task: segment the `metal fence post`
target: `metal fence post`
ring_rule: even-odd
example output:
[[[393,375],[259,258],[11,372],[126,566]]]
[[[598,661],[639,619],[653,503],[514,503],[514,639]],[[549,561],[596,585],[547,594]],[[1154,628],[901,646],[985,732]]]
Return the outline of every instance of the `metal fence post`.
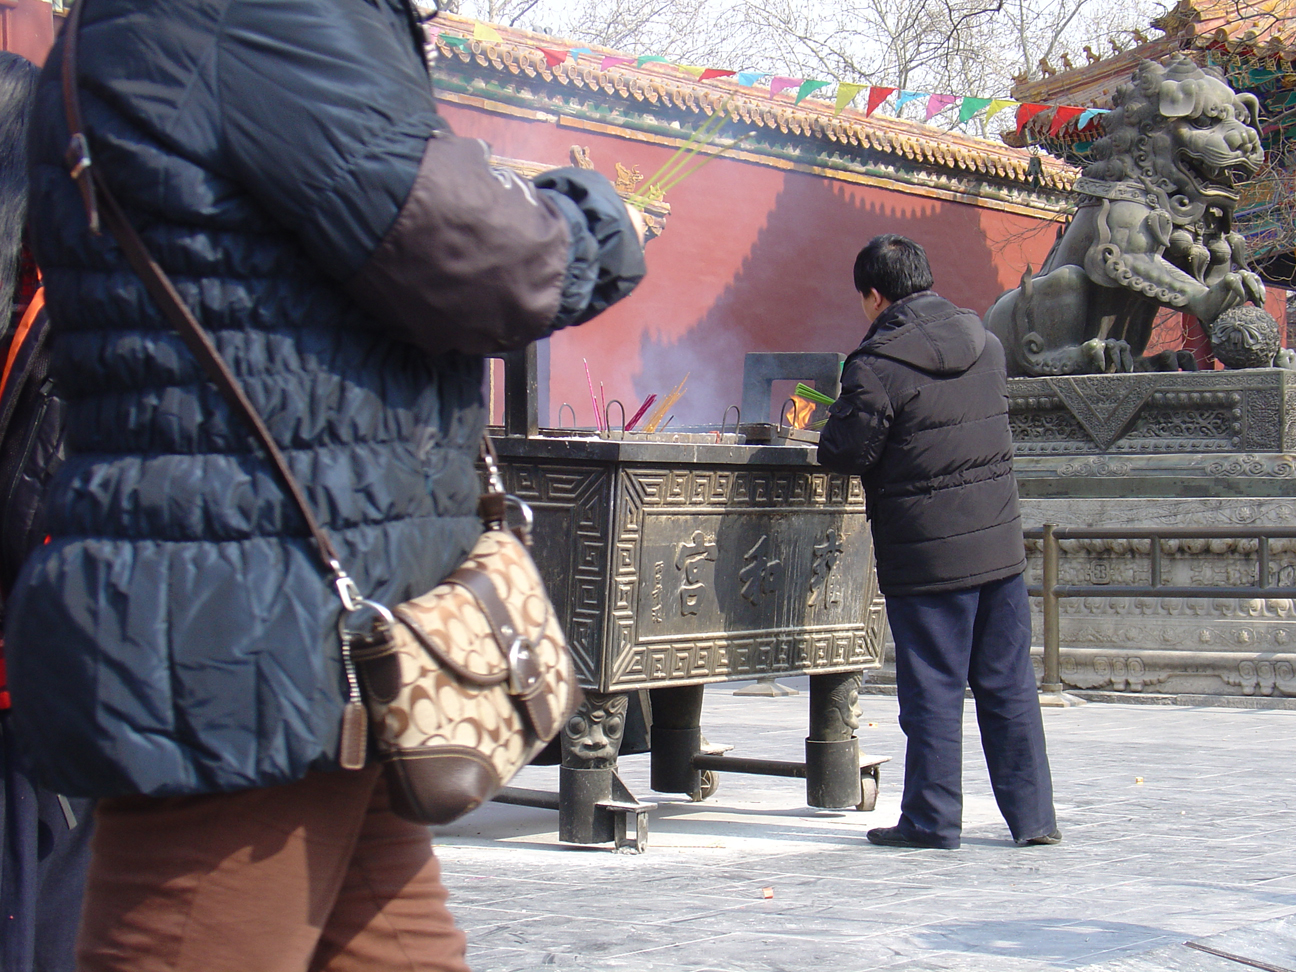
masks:
[[[1063,690],[1060,677],[1060,653],[1059,600],[1056,593],[1058,582],[1059,554],[1058,542],[1054,535],[1054,525],[1046,523],[1043,527],[1043,580],[1042,603],[1044,648],[1043,657],[1043,677],[1040,689],[1041,694],[1060,695]]]

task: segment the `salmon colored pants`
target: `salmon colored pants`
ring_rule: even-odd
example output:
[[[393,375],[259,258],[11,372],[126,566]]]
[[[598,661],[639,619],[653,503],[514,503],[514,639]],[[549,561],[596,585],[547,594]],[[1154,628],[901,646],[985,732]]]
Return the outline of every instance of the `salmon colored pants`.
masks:
[[[124,797],[99,802],[78,949],[79,972],[430,972],[466,972],[464,935],[454,927],[427,828],[401,820],[391,812],[386,788],[377,766],[354,772],[314,773],[290,785],[232,793],[176,798]]]

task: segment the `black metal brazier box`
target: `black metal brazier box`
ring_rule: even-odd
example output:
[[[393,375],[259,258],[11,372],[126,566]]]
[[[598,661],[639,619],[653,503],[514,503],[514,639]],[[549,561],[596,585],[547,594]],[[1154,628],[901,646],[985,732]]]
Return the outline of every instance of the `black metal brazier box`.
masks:
[[[812,443],[750,444],[739,433],[685,431],[642,435],[538,429],[534,361],[514,360],[506,370],[506,434],[494,439],[506,488],[534,511],[533,555],[563,623],[587,699],[563,730],[559,795],[509,788],[497,800],[559,809],[559,839],[576,843],[615,842],[619,848],[644,849],[648,805],[637,800],[615,774],[632,695],[647,702],[653,789],[702,798],[715,790],[715,772],[741,772],[804,778],[811,806],[873,808],[879,759],[861,761],[854,732],[858,725],[857,698],[863,670],[880,667],[885,627],[884,603],[878,592],[863,492],[858,478],[828,472],[816,464]],[[705,742],[699,729],[704,684],[788,674],[810,674],[810,728],[804,763],[737,758]]]

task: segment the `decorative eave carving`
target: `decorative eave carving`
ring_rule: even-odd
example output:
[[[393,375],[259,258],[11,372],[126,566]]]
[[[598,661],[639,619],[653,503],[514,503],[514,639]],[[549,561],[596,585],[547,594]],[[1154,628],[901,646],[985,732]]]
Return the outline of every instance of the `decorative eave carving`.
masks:
[[[672,130],[668,116],[683,113],[707,117],[722,109],[765,138],[730,155],[751,161],[785,161],[831,175],[835,169],[862,169],[992,203],[996,194],[1019,209],[1046,216],[1068,206],[1067,194],[1078,170],[1049,157],[1032,172],[1032,155],[997,143],[892,118],[870,117],[850,108],[835,116],[831,106],[808,100],[796,105],[720,78],[702,82],[665,74],[662,65],[623,65],[602,70],[587,57],[584,63],[564,62],[550,68],[538,47],[570,47],[570,43],[511,28],[497,27],[502,42],[471,40],[473,21],[442,13],[434,22],[433,31],[465,38],[466,46],[448,44],[434,34],[439,90],[451,100],[482,100],[527,107],[539,117],[582,116],[581,105],[572,95],[583,92],[606,106],[601,112],[583,112],[593,122],[596,114],[633,138],[633,130],[680,138],[678,120]],[[451,81],[466,73],[481,82],[457,93]],[[596,48],[595,56],[617,56],[617,52]]]
[[[1275,70],[1296,71],[1296,44],[1289,44],[1277,31],[1296,20],[1296,0],[1181,0],[1170,10],[1150,23],[1165,35],[1090,64],[1058,72],[1049,77],[1019,83],[1012,88],[1011,97],[1022,102],[1081,105],[1088,107],[1111,107],[1111,95],[1130,78],[1142,60],[1163,61],[1175,52],[1193,55],[1200,64],[1209,50],[1230,55],[1273,59]]]

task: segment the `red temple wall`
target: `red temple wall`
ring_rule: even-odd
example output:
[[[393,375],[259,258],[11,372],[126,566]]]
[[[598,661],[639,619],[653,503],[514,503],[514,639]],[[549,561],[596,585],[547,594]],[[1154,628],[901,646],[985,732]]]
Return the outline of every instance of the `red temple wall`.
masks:
[[[54,40],[52,5],[48,0],[0,0],[0,48],[19,54],[41,66]]]
[[[740,402],[743,355],[748,351],[851,351],[864,335],[864,322],[851,274],[856,253],[871,236],[891,231],[916,239],[926,248],[940,293],[982,313],[1001,291],[1016,286],[1024,263],[1038,267],[1054,239],[1056,223],[722,157],[667,194],[672,210],[662,235],[647,245],[648,276],[634,294],[593,322],[555,335],[550,348],[549,422],[555,421],[560,403],[571,403],[582,426],[594,421],[582,360],[587,359],[596,386],[602,381],[608,399],[621,399],[630,411],[651,391],[663,396],[689,373],[687,392],[675,410],[677,423],[718,423],[726,406]],[[498,156],[568,166],[571,145],[586,146],[596,169],[613,177],[616,161],[650,175],[672,155],[672,147],[447,104],[442,109],[457,132],[486,139]]]

